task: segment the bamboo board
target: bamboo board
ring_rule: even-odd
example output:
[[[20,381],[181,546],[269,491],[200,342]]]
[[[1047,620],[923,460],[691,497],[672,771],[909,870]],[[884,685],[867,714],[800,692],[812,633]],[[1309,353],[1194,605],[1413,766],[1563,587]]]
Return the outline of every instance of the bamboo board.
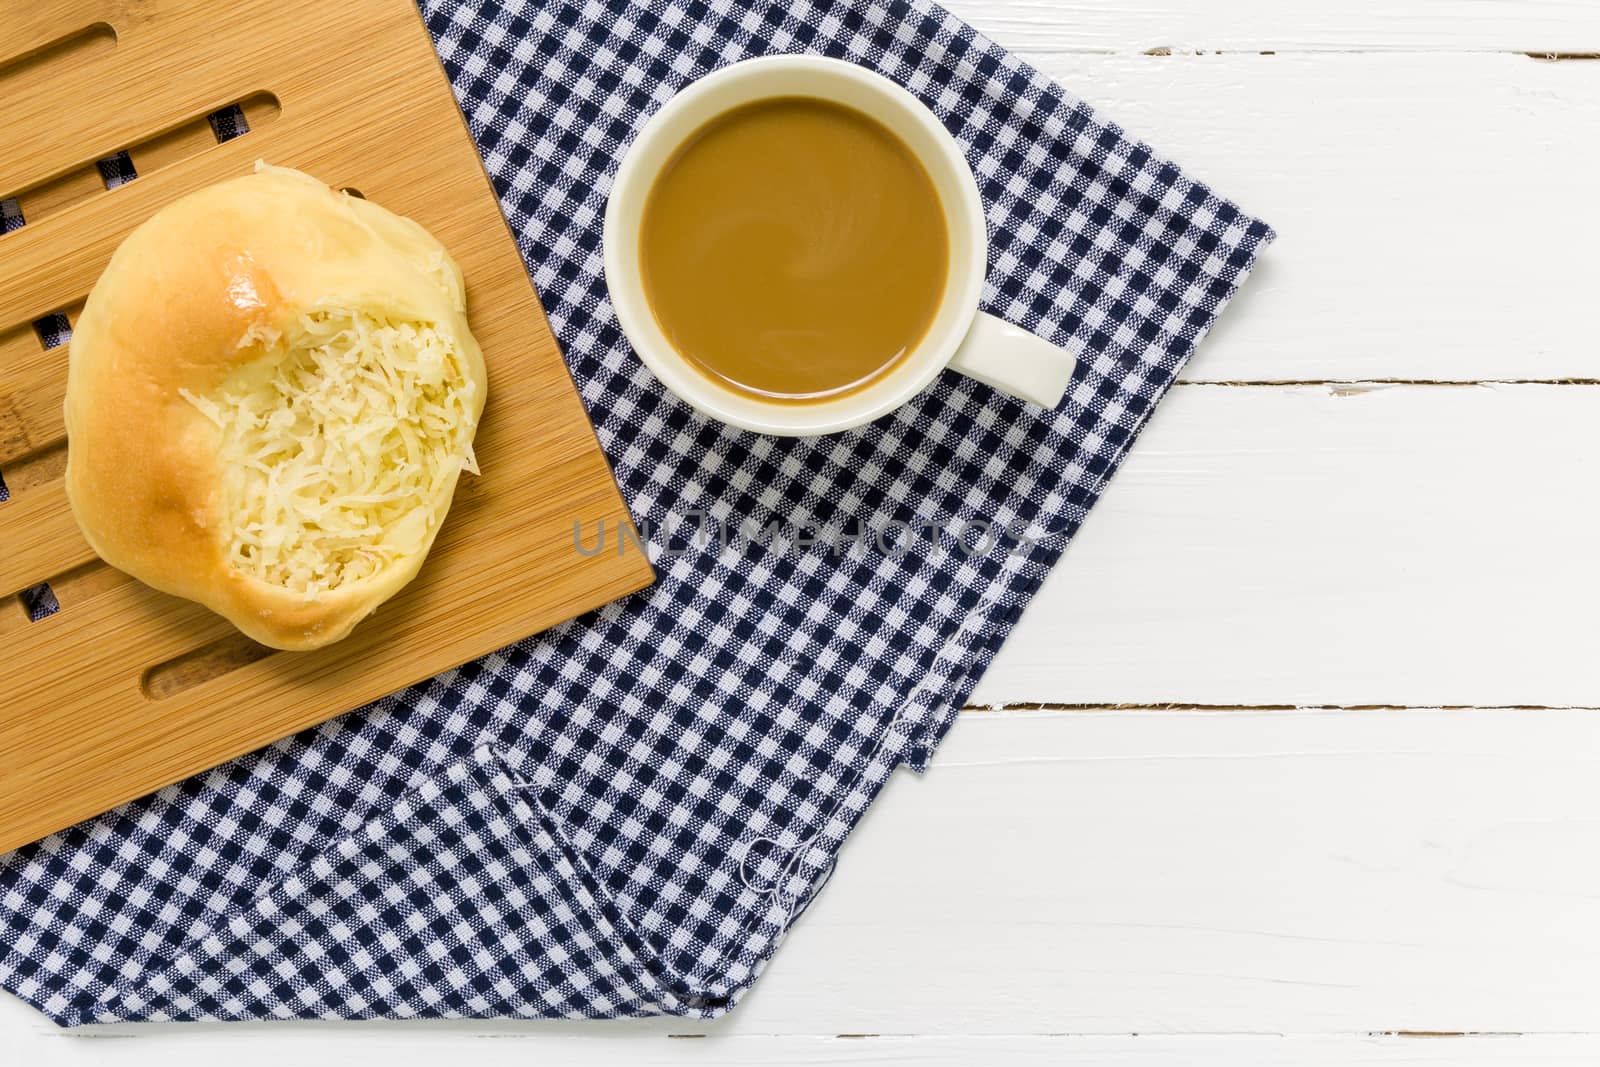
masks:
[[[7,4],[0,46],[0,201],[13,200],[25,224],[0,238],[0,473],[11,494],[0,510],[0,852],[16,847],[646,586],[653,576],[641,553],[582,555],[574,548],[573,522],[627,522],[627,514],[418,14],[408,0],[332,4],[311,0],[202,4],[165,0],[47,0]],[[68,347],[47,347],[52,314],[71,319],[122,236],[162,205],[197,187],[249,172],[257,158],[300,169],[420,221],[452,251],[466,276],[471,324],[488,364],[491,391],[475,447],[484,475],[463,478],[451,513],[419,578],[344,641],[313,653],[271,653],[197,605],[154,592],[94,559],[68,512],[60,478],[66,455],[61,410]],[[19,593],[47,581],[62,610],[33,622]],[[207,116],[237,105],[251,130],[222,142]],[[125,150],[138,176],[123,186],[104,180],[96,162]]]

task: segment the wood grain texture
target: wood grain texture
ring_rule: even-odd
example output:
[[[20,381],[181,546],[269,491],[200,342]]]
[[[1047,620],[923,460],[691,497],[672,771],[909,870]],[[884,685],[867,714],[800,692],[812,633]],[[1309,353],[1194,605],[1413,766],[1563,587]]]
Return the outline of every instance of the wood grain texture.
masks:
[[[716,1033],[1084,1034],[1594,1031],[1600,1023],[1600,917],[1595,887],[1600,881],[1600,733],[1590,712],[1282,712],[1219,716],[1177,710],[1170,713],[978,713],[959,721],[926,777],[904,776],[886,790],[840,855],[834,878],[797,927],[750,998]]]
[[[19,491],[14,499],[0,506],[0,545],[5,549],[0,558],[0,598],[33,585],[44,579],[96,558],[79,531],[71,513],[62,480],[57,479],[39,487]]]
[[[417,1065],[500,1056],[502,1046],[522,1050],[521,1062],[762,1062],[823,1062],[856,1054],[874,1062],[925,1062],[902,1050],[791,1041],[808,1035],[869,1034],[971,1039],[969,1064],[1007,1037],[1100,1034],[1106,1043],[1056,1047],[1057,1063],[1075,1046],[1094,1062],[1117,1047],[1172,1034],[1235,1035],[1257,1043],[1233,1060],[1223,1036],[1208,1063],[1298,1062],[1276,1035],[1392,1032],[1589,1032],[1600,1026],[1600,910],[1594,906],[1600,868],[1600,738],[1592,712],[1416,711],[1399,712],[1155,713],[974,713],[962,717],[926,776],[899,775],[841,852],[836,872],[739,1010],[712,1024],[676,1019],[594,1025],[500,1021],[389,1025],[147,1025],[92,1028],[130,1062],[331,1063],[360,1059]],[[1476,1046],[1413,1037],[1381,1050],[1374,1062],[1473,1062],[1466,1051],[1512,1063],[1538,1043]],[[53,1027],[10,1004],[0,1029],[16,1040],[22,1019],[42,1035]],[[23,1048],[87,1050],[95,1041],[39,1036]],[[1169,1064],[1207,1046],[1172,1043]],[[1339,1047],[1351,1063],[1366,1049],[1353,1039]],[[701,1033],[703,1040],[668,1041],[664,1035]]]
[[[62,346],[46,349],[30,321],[0,333],[0,470],[5,470],[15,463],[65,439],[63,408],[65,396],[67,347]],[[72,308],[69,322],[75,317],[77,308]]]
[[[1600,378],[1600,349],[1569,313],[1593,303],[1592,249],[1600,245],[1600,207],[1588,177],[1600,162],[1600,143],[1577,132],[1600,127],[1600,62],[1539,63],[1522,55],[1033,56],[1045,71],[1274,226],[1280,235],[1183,374],[1187,380],[1257,381],[1386,378],[1439,380]]]
[[[25,1031],[24,1007],[0,1002],[0,1029],[15,1033],[14,1047],[26,1061],[71,1067],[115,1062],[120,1067],[212,1066],[221,1058],[234,1067],[280,1067],[284,1062],[331,1067],[357,1059],[400,1065],[437,1064],[468,1055],[474,1067],[527,1067],[528,1063],[612,1067],[815,1067],[819,1064],[872,1065],[876,1067],[983,1067],[998,1064],[1045,1067],[1104,1065],[1111,1067],[1422,1067],[1579,1067],[1600,1060],[1600,1039],[1589,1035],[1280,1035],[1092,1036],[1056,1034],[922,1036],[893,1034],[855,1034],[707,1036],[672,1034],[663,1023],[614,1023],[583,1026],[546,1025],[519,1029],[432,1025],[415,1022],[340,1027],[232,1024],[226,1029],[190,1027],[186,1033],[163,1027],[116,1035],[139,1039],[108,1041],[79,1033],[45,1029],[41,1021]]]
[[[1537,385],[1393,386],[1179,387],[1170,394],[976,690],[975,702],[1194,703],[1221,705],[1600,705],[1594,650],[1600,646],[1600,558],[1593,541],[1600,510],[1600,387]]]
[[[1522,52],[1575,52],[1600,50],[1600,8],[1583,0],[1372,0],[1005,0],[950,0],[947,6],[1010,48],[1037,51],[1139,51],[1162,48],[1257,50],[1508,50]]]
[[[623,505],[416,11],[406,0],[340,5],[260,0],[231,7],[227,18],[179,0],[33,4],[0,42],[0,91],[24,86],[0,124],[0,197],[17,196],[29,221],[0,240],[0,464],[48,476],[20,478],[0,510],[0,600],[14,609],[18,588],[51,579],[63,611],[33,624],[6,612],[6,699],[0,706],[0,851],[15,846],[487,652],[646,585],[652,575],[643,554],[582,556],[573,549],[573,522],[628,521]],[[422,576],[342,643],[306,655],[241,649],[229,625],[203,609],[152,591],[93,561],[65,506],[58,466],[40,461],[65,433],[58,418],[67,347],[45,350],[31,323],[80,302],[120,238],[164,203],[211,182],[248,172],[257,158],[300,168],[418,220],[451,249],[466,276],[471,324],[489,363],[490,397],[475,447],[485,475],[465,480]],[[121,188],[88,190],[60,180],[119,150],[129,150],[140,176]],[[209,111],[243,102],[252,132],[218,145],[204,120]],[[114,45],[91,33],[91,47],[70,48],[72,33],[104,21],[115,33]]]
[[[1595,922],[1593,711],[1485,711],[1074,713],[964,716],[926,779],[894,782],[841,859],[839,873],[744,1007],[697,1040],[676,1020],[590,1026],[511,1023],[119,1027],[112,1033],[64,1033],[15,1000],[0,997],[0,1035],[20,1062],[92,1064],[473,1063],[703,1064],[862,1063],[1316,1064],[1589,1064],[1600,1061]],[[1600,8],[1587,0],[1292,0],[947,0],[951,7],[1276,224],[1283,235],[1186,372],[1197,379],[1595,377],[1584,244],[1591,244],[1596,62],[1541,63],[1520,56],[1346,53],[1348,48],[1597,52]],[[1096,652],[1116,661],[1096,676],[1114,701],[1200,682],[1219,704],[1295,694],[1425,700],[1461,669],[1465,703],[1493,703],[1492,692],[1529,692],[1541,669],[1493,648],[1496,633],[1534,641],[1588,625],[1585,530],[1594,525],[1581,403],[1558,389],[1516,393],[1503,455],[1484,462],[1498,427],[1465,451],[1460,390],[1389,390],[1384,418],[1329,390],[1233,390],[1206,415],[1219,390],[1178,391],[1011,641],[1027,662],[995,666],[1028,700],[1082,700],[1075,670],[1050,669],[1044,655],[1061,649],[1094,672]],[[1461,257],[1436,254],[1497,197],[1513,197],[1512,218],[1488,226],[1474,261],[1500,273],[1505,297],[1487,311]],[[1184,615],[1157,631],[1173,662],[1135,655],[1125,601],[1141,603],[1177,575]],[[1519,483],[1553,521],[1581,526],[1552,547],[1536,521],[1507,521],[1492,500]],[[1415,583],[1385,584],[1401,567],[1384,545],[1390,526],[1412,547],[1420,530],[1434,533]],[[1078,56],[1065,53],[1181,47],[1281,50],[1277,56]],[[1468,586],[1488,566],[1485,595],[1462,612],[1459,592],[1416,627],[1452,571]],[[1312,412],[1307,479],[1292,476],[1296,407]],[[1088,598],[1109,596],[1116,611],[1081,651]],[[1516,273],[1548,262],[1578,269],[1544,276],[1551,300]],[[28,25],[30,6],[9,7],[0,52]],[[1557,588],[1507,585],[1516,558]],[[1433,470],[1451,490],[1484,503],[1438,506]],[[1555,671],[1575,693],[1591,651]],[[15,601],[0,600],[0,643],[16,623]],[[1348,463],[1326,453],[1340,442],[1368,442]],[[1467,1037],[1393,1036],[1403,1029],[1474,1031]],[[1510,560],[1484,557],[1521,539],[1533,549]],[[1564,551],[1581,576],[1566,597],[1561,558]],[[1215,489],[1229,501],[1213,513],[1198,497]],[[1445,642],[1465,632],[1473,642],[1454,658]]]

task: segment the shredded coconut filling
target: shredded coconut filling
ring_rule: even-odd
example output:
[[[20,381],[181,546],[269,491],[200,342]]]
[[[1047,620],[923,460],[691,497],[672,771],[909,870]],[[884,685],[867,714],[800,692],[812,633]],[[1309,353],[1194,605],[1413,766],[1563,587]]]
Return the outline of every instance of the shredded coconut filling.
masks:
[[[213,398],[185,392],[183,397],[221,430],[222,499],[229,566],[240,573],[303,595],[308,601],[376,574],[392,561],[419,554],[432,532],[434,505],[460,471],[478,472],[471,450],[475,383],[466,376],[456,344],[429,323],[378,318],[363,312],[334,308],[311,312],[281,338],[251,337],[244,344],[262,349],[262,358],[241,366]]]

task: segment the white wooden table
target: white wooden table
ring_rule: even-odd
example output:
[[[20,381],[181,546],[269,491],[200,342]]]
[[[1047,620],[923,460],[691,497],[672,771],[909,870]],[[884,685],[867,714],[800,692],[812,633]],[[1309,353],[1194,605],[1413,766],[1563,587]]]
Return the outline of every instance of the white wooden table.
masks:
[[[744,1006],[719,1024],[130,1027],[64,1035],[12,999],[0,1000],[0,1063],[302,1063],[1062,1063],[1556,1063],[1600,1060],[1600,485],[1600,195],[1600,31],[1595,0],[952,0],[956,10],[1270,221],[1282,237],[1170,397],[1013,638],[927,776],[895,782],[847,847],[835,877]]]

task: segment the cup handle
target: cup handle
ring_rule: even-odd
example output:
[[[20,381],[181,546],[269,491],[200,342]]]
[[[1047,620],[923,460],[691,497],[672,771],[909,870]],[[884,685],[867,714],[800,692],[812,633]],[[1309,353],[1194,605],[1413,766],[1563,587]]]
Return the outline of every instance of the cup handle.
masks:
[[[1076,358],[1064,350],[1000,318],[979,311],[950,364],[952,369],[1021,399],[1052,410],[1061,401],[1076,365]]]

